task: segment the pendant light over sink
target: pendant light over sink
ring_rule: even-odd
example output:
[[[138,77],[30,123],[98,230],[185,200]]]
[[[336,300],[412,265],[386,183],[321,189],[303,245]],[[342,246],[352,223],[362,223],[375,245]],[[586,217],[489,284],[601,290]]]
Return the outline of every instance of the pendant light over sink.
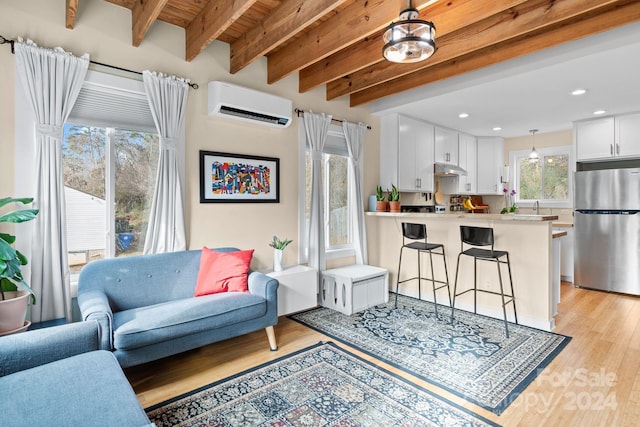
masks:
[[[411,1],[407,0],[407,8],[400,13],[398,22],[392,22],[384,33],[383,38],[385,44],[382,51],[384,58],[390,62],[401,63],[412,63],[421,61],[427,59],[434,53],[436,48],[435,41],[435,27],[433,23],[428,21],[418,19],[419,13],[417,9],[411,7]]]
[[[539,157],[540,157],[535,148],[535,135],[538,131],[538,129],[532,129],[528,132],[530,132],[532,136],[532,150],[528,156],[528,158],[529,162],[534,163],[538,161],[539,161]]]

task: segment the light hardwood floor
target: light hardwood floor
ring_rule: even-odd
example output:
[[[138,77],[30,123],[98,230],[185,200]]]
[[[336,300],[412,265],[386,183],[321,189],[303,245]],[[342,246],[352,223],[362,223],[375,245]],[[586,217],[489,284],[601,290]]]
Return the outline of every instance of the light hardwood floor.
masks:
[[[574,337],[568,345],[521,395],[499,416],[467,402],[460,398],[335,341],[352,352],[404,377],[429,390],[476,413],[505,426],[640,426],[640,298],[575,288],[570,284],[562,283],[562,300],[556,320],[556,332]],[[147,407],[316,343],[332,339],[282,316],[276,328],[279,351],[270,352],[266,333],[261,331],[207,346],[158,361],[126,369],[126,374],[133,386],[142,405]]]

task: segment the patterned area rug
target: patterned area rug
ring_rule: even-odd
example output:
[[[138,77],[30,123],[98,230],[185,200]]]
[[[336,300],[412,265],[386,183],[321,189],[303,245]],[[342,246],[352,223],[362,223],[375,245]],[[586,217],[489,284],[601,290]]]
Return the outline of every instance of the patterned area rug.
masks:
[[[570,337],[509,323],[510,339],[505,338],[503,321],[456,309],[454,324],[449,323],[450,309],[440,309],[436,320],[433,303],[404,296],[398,297],[398,308],[394,309],[394,295],[388,303],[348,316],[326,308],[318,308],[290,316],[295,320],[442,388],[499,415],[535,378],[542,370],[570,341]]]
[[[148,416],[156,426],[310,426],[405,426],[496,426],[492,422],[441,398],[330,343],[320,343],[316,345],[252,369],[147,409]]]

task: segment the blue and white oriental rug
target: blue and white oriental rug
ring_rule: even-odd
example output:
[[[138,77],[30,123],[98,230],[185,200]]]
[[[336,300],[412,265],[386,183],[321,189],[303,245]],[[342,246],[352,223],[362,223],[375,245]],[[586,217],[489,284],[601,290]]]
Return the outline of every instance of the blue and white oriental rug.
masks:
[[[369,426],[373,427],[402,426],[496,426],[492,422],[439,397],[330,343],[320,343],[316,345],[265,364],[147,409],[148,416],[156,426],[221,426]]]
[[[349,316],[336,311],[321,307],[290,316],[294,320],[353,347],[408,373],[449,391],[496,414],[503,412],[569,342],[570,337],[510,323],[509,328],[510,339],[505,339],[504,321],[456,309],[455,322],[449,323],[450,309],[439,307],[439,319],[435,318],[434,305],[429,302],[399,295],[398,308],[394,308],[394,296],[390,297],[389,302]]]

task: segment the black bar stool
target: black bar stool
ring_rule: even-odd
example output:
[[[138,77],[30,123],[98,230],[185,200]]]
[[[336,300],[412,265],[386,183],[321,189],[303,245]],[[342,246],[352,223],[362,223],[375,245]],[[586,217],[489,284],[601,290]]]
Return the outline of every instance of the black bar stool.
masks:
[[[397,301],[399,284],[413,280],[418,280],[418,284],[419,298],[421,298],[421,286],[422,280],[428,280],[432,282],[436,319],[438,314],[437,309],[437,305],[436,291],[440,289],[447,288],[447,295],[449,299],[449,306],[452,306],[444,248],[444,244],[434,243],[427,243],[427,232],[425,224],[406,223],[402,222],[403,242],[400,253],[398,272],[396,287],[395,306],[397,309]],[[402,262],[402,256],[404,248],[416,250],[418,255],[418,276],[400,281],[400,274]],[[432,254],[441,255],[443,260],[445,271],[445,281],[435,280]],[[421,253],[427,252],[429,256],[431,271],[431,278],[421,278]],[[437,248],[442,248],[441,252],[433,252]],[[443,284],[436,288],[436,283]],[[406,240],[412,240],[408,244]]]
[[[515,323],[518,324],[509,255],[508,251],[494,250],[494,236],[492,228],[484,227],[460,226],[461,244],[461,251],[458,255],[454,285],[453,301],[451,319],[453,322],[454,314],[455,298],[470,291],[474,291],[474,313],[477,313],[477,292],[482,292],[501,296],[504,319],[506,338],[509,338],[508,325],[506,311],[506,306],[509,302],[513,304]],[[500,287],[500,292],[488,291],[490,290],[477,289],[477,260],[496,262]],[[466,255],[474,258],[474,288],[457,293],[457,284],[460,259],[461,255]],[[504,293],[500,264],[507,264],[511,291],[510,295]],[[477,247],[491,246],[490,250],[477,248]],[[464,243],[472,247],[464,251]],[[502,257],[506,257],[506,261],[501,260]]]

